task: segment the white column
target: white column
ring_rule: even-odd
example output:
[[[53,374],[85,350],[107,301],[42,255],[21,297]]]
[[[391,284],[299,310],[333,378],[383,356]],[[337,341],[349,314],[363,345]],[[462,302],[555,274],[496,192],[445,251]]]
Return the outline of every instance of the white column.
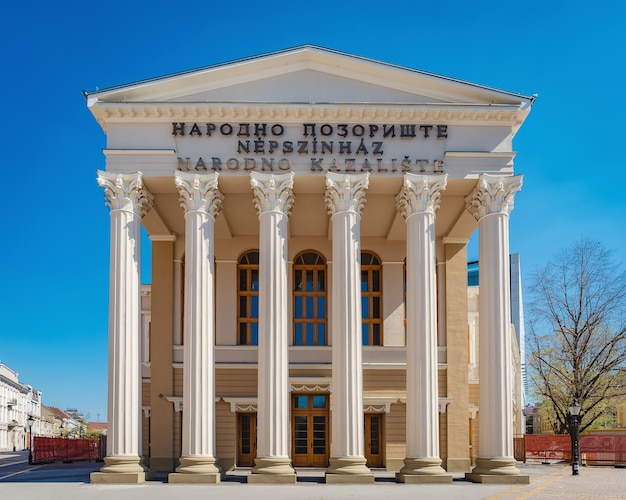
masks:
[[[294,202],[293,189],[293,173],[278,175],[251,172],[251,184],[254,195],[254,201],[260,221],[259,254],[259,319],[258,374],[257,455],[252,473],[248,478],[249,483],[296,483],[296,476],[291,464],[290,453],[289,386],[288,333],[288,219]]]
[[[169,477],[169,482],[216,483],[220,482],[220,469],[216,466],[215,449],[215,375],[214,363],[215,323],[214,298],[215,291],[214,262],[214,222],[222,207],[223,198],[218,188],[218,173],[200,174],[176,171],[175,182],[180,194],[181,205],[185,210],[184,358],[183,375],[183,409],[182,454],[179,467]]]
[[[325,199],[327,210],[332,219],[332,306],[331,325],[332,345],[332,436],[330,465],[326,473],[326,482],[373,482],[373,475],[366,465],[364,454],[364,432],[362,354],[361,278],[360,259],[360,218],[369,181],[369,174],[347,175],[327,173]]]
[[[439,206],[441,192],[446,187],[447,175],[425,175],[405,174],[402,189],[396,199],[398,209],[406,220],[407,226],[406,288],[406,392],[406,441],[407,453],[403,467],[396,478],[403,482],[451,482],[452,478],[441,466],[439,449],[438,374],[437,347],[437,300],[435,238],[435,213]]]
[[[140,366],[141,309],[140,304],[140,220],[151,207],[151,195],[143,188],[142,173],[120,174],[98,171],[98,184],[104,189],[111,220],[110,245],[109,343],[108,421],[107,456],[100,472],[91,474],[91,482],[122,483],[141,482],[145,481],[145,471],[140,462],[141,441],[140,400],[141,389]]]
[[[479,455],[476,466],[467,477],[474,481],[487,482],[497,480],[501,482],[509,478],[509,482],[527,482],[528,476],[521,476],[515,465],[513,446],[513,424],[512,401],[513,394],[512,373],[509,255],[509,214],[513,207],[514,194],[521,188],[522,176],[493,176],[482,173],[475,189],[466,199],[467,210],[475,217],[479,224],[479,291],[480,295],[479,316]]]

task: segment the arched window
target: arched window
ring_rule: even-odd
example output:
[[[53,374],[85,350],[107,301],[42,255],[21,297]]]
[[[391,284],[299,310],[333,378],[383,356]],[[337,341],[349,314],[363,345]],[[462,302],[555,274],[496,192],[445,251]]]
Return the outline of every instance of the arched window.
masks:
[[[241,345],[258,345],[258,323],[259,301],[259,252],[255,250],[243,254],[239,260],[238,265],[238,336],[237,344]]]
[[[294,260],[293,268],[294,272],[294,309],[293,313],[294,319],[294,332],[293,345],[324,345],[328,344],[326,320],[327,303],[326,286],[326,261],[322,255],[313,251],[307,251],[298,255]]]
[[[372,252],[361,252],[361,294],[362,316],[362,333],[363,345],[383,345],[382,322],[382,268],[380,258]]]

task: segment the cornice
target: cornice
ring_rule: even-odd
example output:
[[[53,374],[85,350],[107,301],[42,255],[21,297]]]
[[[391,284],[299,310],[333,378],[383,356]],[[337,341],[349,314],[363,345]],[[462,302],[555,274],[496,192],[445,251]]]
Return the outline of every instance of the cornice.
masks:
[[[184,121],[194,122],[199,121],[225,122],[229,121],[299,123],[308,120],[321,123],[357,123],[365,121],[369,123],[399,122],[414,123],[425,121],[432,123],[511,126],[518,129],[530,110],[519,105],[499,104],[486,105],[482,104],[444,103],[429,104],[331,103],[318,104],[296,103],[257,103],[253,102],[241,103],[153,103],[148,102],[124,103],[110,103],[98,102],[91,105],[91,110],[101,127],[106,133],[108,123],[142,123]]]

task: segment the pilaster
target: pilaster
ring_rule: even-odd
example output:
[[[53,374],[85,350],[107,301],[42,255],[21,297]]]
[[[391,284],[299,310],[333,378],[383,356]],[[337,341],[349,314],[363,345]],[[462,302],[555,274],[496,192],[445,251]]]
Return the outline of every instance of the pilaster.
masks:
[[[105,189],[106,202],[110,209],[111,224],[110,253],[109,337],[108,344],[109,373],[108,396],[108,439],[105,465],[97,472],[90,475],[91,483],[137,483],[145,481],[145,470],[140,460],[141,440],[141,409],[140,346],[141,318],[140,293],[140,220],[151,207],[151,196],[143,187],[142,173],[120,174],[98,171],[98,184]]]
[[[181,205],[185,211],[185,271],[183,405],[182,455],[176,473],[169,474],[168,480],[172,483],[219,483],[221,470],[216,466],[215,449],[215,381],[214,350],[215,337],[214,324],[215,313],[214,306],[215,283],[214,270],[214,219],[221,212],[223,198],[218,188],[218,173],[198,174],[177,171],[174,175],[176,186],[179,190]]]
[[[446,308],[439,321],[445,321],[447,344],[447,396],[453,398],[454,403],[447,407],[447,453],[446,468],[448,472],[466,472],[471,470],[469,425],[468,352],[469,348],[468,335],[468,317],[467,242],[449,242],[444,239],[444,252],[445,260],[439,269],[444,285],[440,291]]]
[[[290,452],[291,445],[289,411],[288,308],[289,293],[288,284],[288,219],[294,202],[293,187],[293,172],[279,175],[252,172],[250,181],[254,196],[254,203],[260,220],[259,255],[259,320],[258,375],[257,456],[252,474],[248,476],[248,483],[296,483],[296,475],[291,465]]]
[[[364,454],[363,379],[362,366],[362,327],[360,281],[360,217],[365,201],[365,195],[369,182],[369,174],[347,175],[327,173],[325,200],[328,212],[332,219],[332,254],[333,258],[331,332],[333,341],[332,358],[332,436],[330,465],[326,472],[326,483],[351,483],[374,482],[374,477],[366,465]]]
[[[398,209],[407,222],[406,304],[407,330],[406,341],[407,363],[406,375],[407,379],[407,456],[404,461],[404,466],[397,475],[398,481],[409,483],[451,482],[452,478],[441,466],[439,450],[438,377],[437,348],[437,301],[435,239],[435,214],[440,202],[441,191],[446,187],[447,175],[423,175],[405,174],[402,189],[396,199]]]
[[[172,434],[174,415],[171,403],[158,395],[173,394],[173,373],[172,362],[174,294],[174,249],[175,237],[152,239],[152,270],[150,338],[151,352],[150,364],[151,368],[150,379],[150,466],[151,471],[171,471],[175,467]]]
[[[522,476],[515,465],[513,446],[512,381],[512,361],[510,329],[509,220],[515,194],[522,186],[522,176],[494,176],[482,173],[475,189],[466,199],[466,208],[479,224],[479,266],[480,271],[479,286],[480,297],[479,316],[480,320],[479,335],[479,457],[475,468],[466,477],[475,482],[502,482],[521,483],[528,482],[528,476]]]

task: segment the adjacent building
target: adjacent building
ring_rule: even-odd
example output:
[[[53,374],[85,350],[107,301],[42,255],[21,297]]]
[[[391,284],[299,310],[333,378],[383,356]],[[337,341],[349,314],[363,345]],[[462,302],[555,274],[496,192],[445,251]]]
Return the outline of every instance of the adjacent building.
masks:
[[[34,389],[30,386],[19,381],[19,373],[0,362],[0,451],[15,451],[27,448],[29,442],[28,438],[31,431],[33,435],[41,434],[41,392]],[[28,417],[32,417],[32,424],[29,425]]]
[[[513,458],[515,363],[511,303],[508,220],[523,177],[514,171],[513,138],[529,113],[534,98],[324,49],[308,46],[85,94],[88,107],[106,134],[105,168],[97,173],[111,216],[108,449],[104,468],[91,476],[94,482],[144,481],[144,464],[154,471],[169,471],[169,482],[219,482],[221,471],[251,465],[250,482],[293,483],[297,467],[324,467],[327,482],[373,482],[372,467],[393,469],[401,482],[450,482],[450,471],[466,471],[474,481],[525,482]],[[480,288],[472,333],[466,244],[477,229],[479,234]],[[151,239],[152,285],[139,285],[141,226]]]

